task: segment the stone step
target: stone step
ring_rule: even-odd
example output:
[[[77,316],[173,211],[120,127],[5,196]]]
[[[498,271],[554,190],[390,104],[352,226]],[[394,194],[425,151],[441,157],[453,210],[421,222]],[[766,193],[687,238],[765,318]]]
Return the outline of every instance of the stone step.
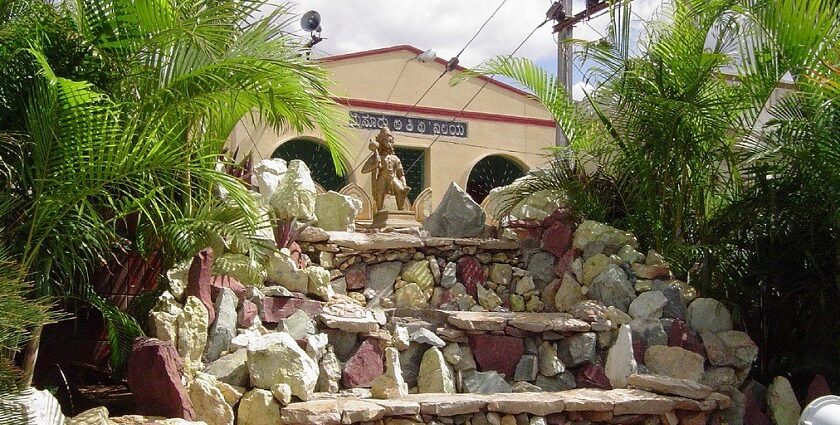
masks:
[[[571,416],[608,421],[615,417],[621,417],[626,415],[663,416],[698,412],[707,413],[729,407],[730,399],[723,394],[713,393],[704,399],[698,400],[682,397],[661,395],[638,389],[623,389],[603,390],[582,388],[558,392],[475,394],[445,394],[441,393],[413,394],[398,399],[382,400],[366,398],[341,398],[331,394],[315,394],[311,401],[293,403],[281,409],[282,423],[287,424],[316,425],[333,425],[375,421],[387,418],[443,417],[447,418],[479,412],[490,412],[502,415],[513,415],[526,414],[536,416],[545,416],[565,413]]]

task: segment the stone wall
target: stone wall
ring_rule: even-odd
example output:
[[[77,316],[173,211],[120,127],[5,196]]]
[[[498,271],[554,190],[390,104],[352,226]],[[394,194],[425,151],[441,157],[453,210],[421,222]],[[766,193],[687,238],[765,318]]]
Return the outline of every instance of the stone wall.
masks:
[[[181,400],[183,416],[213,424],[254,424],[270,413],[283,423],[322,423],[346,423],[386,419],[388,423],[494,423],[500,421],[559,423],[566,420],[610,423],[615,417],[672,423],[702,423],[716,414],[731,419],[742,415],[736,401],[758,349],[745,333],[735,330],[727,308],[713,299],[699,298],[693,288],[672,278],[668,265],[656,252],[641,253],[634,235],[591,221],[577,224],[561,209],[540,222],[514,223],[517,240],[440,238],[408,233],[327,232],[314,227],[304,230],[294,251],[283,249],[266,264],[262,285],[244,285],[236,277],[214,274],[216,257],[211,249],[200,252],[191,263],[169,273],[172,290],[164,294],[150,315],[150,326],[161,343],[140,368],[148,372],[150,363],[167,363],[160,375],[172,381],[166,403],[142,398],[159,390],[137,379],[128,383],[154,416],[155,408]],[[465,404],[480,403],[478,419],[471,413],[436,414],[444,403],[432,403],[433,396],[411,401],[412,394],[481,394],[483,398],[460,398]],[[537,403],[516,414],[516,393],[527,393],[536,400],[587,395],[579,410],[536,408]],[[401,411],[387,402],[421,406]],[[183,380],[173,379],[171,370],[179,370]],[[574,389],[587,389],[588,393],[565,393]]]

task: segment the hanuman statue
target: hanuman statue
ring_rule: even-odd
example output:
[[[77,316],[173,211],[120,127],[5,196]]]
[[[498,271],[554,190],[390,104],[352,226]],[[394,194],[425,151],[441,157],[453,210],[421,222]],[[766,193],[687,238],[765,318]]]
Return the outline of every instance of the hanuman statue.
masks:
[[[369,148],[374,154],[366,161],[361,171],[365,173],[373,173],[373,195],[377,212],[383,210],[385,194],[391,194],[395,196],[397,204],[399,210],[405,210],[405,200],[410,189],[407,185],[401,160],[394,153],[394,139],[388,128],[383,126],[374,141],[369,142]]]

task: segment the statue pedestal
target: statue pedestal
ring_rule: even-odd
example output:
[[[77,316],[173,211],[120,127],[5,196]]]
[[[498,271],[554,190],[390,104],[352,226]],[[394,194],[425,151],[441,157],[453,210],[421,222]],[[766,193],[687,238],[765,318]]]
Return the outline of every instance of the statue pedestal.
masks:
[[[417,222],[414,211],[392,210],[380,210],[374,214],[371,228],[384,228],[388,227],[393,228],[401,228],[420,227],[423,223]]]

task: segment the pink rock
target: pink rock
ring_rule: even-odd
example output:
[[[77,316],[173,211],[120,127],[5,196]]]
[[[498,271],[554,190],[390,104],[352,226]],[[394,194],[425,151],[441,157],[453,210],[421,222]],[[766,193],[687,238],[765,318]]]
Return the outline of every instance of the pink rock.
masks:
[[[290,252],[290,256],[298,265],[301,269],[305,269],[307,265],[302,253],[302,250],[300,246],[297,242],[292,242],[288,248]]]
[[[211,283],[211,294],[214,301],[221,288],[230,288],[236,295],[240,304],[246,299],[246,287],[236,279],[229,276],[223,276],[215,275]]]
[[[237,323],[239,327],[244,328],[249,328],[253,323],[254,319],[258,313],[258,308],[256,304],[249,300],[243,300],[237,316]]]
[[[211,287],[214,280],[212,273],[212,267],[214,260],[214,254],[212,248],[207,247],[194,256],[189,270],[187,286],[184,293],[188,296],[195,296],[203,303],[208,312],[209,325],[215,321],[215,310],[212,298]]]
[[[542,248],[547,251],[552,253],[556,258],[561,258],[571,247],[574,228],[572,224],[557,221],[545,230],[543,232],[541,240]]]
[[[523,220],[516,220],[509,223],[508,227],[516,233],[518,241],[523,242],[527,240],[541,240],[542,236],[542,229],[539,222]]]
[[[297,310],[303,310],[312,318],[321,313],[324,303],[310,299],[293,297],[265,297],[262,302],[262,308],[260,312],[260,317],[263,322],[272,323],[278,323],[282,320],[290,316]]]
[[[366,264],[362,263],[347,268],[344,272],[347,290],[356,290],[365,288],[369,279]]]
[[[668,334],[668,345],[680,347],[699,354],[705,357],[706,355],[704,346],[700,339],[688,326],[684,321],[678,319],[673,321]]]
[[[465,256],[458,260],[456,274],[459,282],[465,285],[468,294],[477,299],[477,285],[483,285],[486,281],[486,276],[482,266],[478,260],[471,256]]]
[[[571,270],[571,265],[576,259],[583,254],[577,248],[573,248],[568,250],[559,258],[554,267],[554,271],[556,276],[562,276]]]
[[[509,379],[513,377],[515,373],[516,366],[524,353],[524,344],[522,339],[505,335],[483,334],[469,335],[469,343],[470,347],[480,371],[495,371],[504,375]]]
[[[383,352],[375,338],[368,338],[363,341],[355,352],[346,363],[342,373],[342,384],[346,388],[369,387],[373,380],[384,373]]]
[[[581,388],[596,388],[608,390],[612,389],[610,382],[602,366],[594,363],[589,363],[577,369],[576,374],[576,378],[577,386]]]
[[[643,340],[634,340],[632,343],[634,358],[638,364],[644,365],[644,355],[647,349],[647,342]]]
[[[135,404],[135,408],[138,414],[149,416],[161,416],[171,418],[182,418],[188,420],[195,420],[195,414],[191,400],[186,389],[181,383],[181,372],[184,365],[171,341],[163,341],[152,338],[141,337],[134,341],[128,362],[127,379]]]
[[[761,403],[756,399],[755,391],[744,391],[745,398],[744,403],[744,425],[772,425],[768,415],[762,411]]]
[[[805,406],[817,398],[827,395],[831,395],[832,393],[826,378],[822,374],[817,374],[812,380],[810,384],[809,384],[806,402]]]
[[[550,215],[544,218],[539,224],[544,228],[548,228],[553,226],[557,224],[562,224],[567,225],[571,227],[572,233],[575,229],[575,221],[570,209],[564,208],[562,207],[557,209]]]

